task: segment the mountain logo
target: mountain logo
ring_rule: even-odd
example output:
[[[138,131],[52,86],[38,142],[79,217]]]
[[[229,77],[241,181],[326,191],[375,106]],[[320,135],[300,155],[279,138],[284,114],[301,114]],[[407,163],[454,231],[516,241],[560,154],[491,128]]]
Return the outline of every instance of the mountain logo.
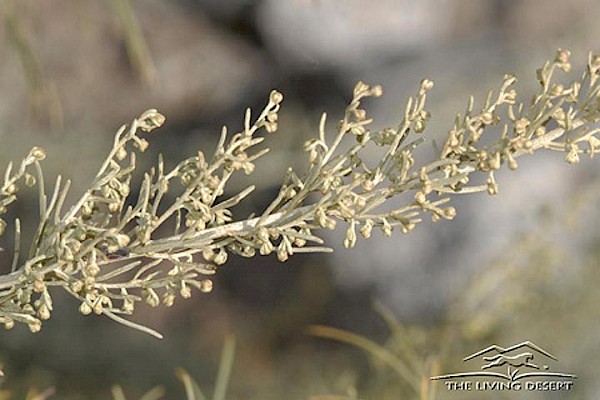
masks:
[[[492,345],[463,358],[464,363],[476,360],[480,360],[480,367],[478,371],[468,372],[462,372],[430,377],[431,380],[445,381],[449,390],[520,390],[524,388],[528,390],[570,390],[573,380],[577,379],[576,375],[562,372],[551,372],[549,364],[559,360],[547,351],[530,341],[526,341],[506,348],[496,345]],[[469,378],[477,379],[471,382]]]

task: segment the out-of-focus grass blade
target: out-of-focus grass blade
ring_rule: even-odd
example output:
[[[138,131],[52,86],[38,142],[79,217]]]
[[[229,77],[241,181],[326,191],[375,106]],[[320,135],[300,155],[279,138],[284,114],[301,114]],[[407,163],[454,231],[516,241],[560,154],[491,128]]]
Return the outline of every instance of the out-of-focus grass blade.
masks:
[[[213,400],[225,400],[228,385],[233,365],[235,354],[236,341],[234,335],[229,335],[226,337],[221,356],[220,364],[214,391]]]
[[[39,393],[34,389],[30,389],[27,394],[25,400],[46,400],[53,396],[55,392],[55,389],[51,387],[47,389],[40,393]]]
[[[381,317],[391,330],[395,339],[401,344],[401,348],[402,354],[412,369],[413,370],[419,370],[421,365],[420,360],[410,339],[406,328],[398,322],[392,311],[381,302],[375,301],[373,305],[375,312]]]
[[[335,328],[317,325],[312,325],[307,330],[308,334],[319,337],[332,339],[353,345],[364,350],[372,356],[381,361],[390,367],[418,394],[420,393],[420,376],[411,370],[405,362],[397,357],[392,353],[382,346],[366,338],[350,332]]]
[[[163,387],[159,386],[157,386],[146,393],[139,399],[142,400],[158,400],[162,398],[165,394],[165,391]]]
[[[202,392],[196,383],[185,370],[181,368],[177,368],[175,372],[176,376],[181,380],[185,388],[186,394],[186,399],[189,400],[207,400],[207,399]]]
[[[113,400],[126,400],[126,398],[123,390],[121,386],[119,385],[113,385],[111,389]]]
[[[149,48],[142,31],[141,27],[129,0],[111,0],[110,4],[120,20],[122,26],[124,39],[129,59],[134,70],[140,77],[144,83],[149,84],[153,83],[156,75],[156,72],[153,60],[150,55]]]

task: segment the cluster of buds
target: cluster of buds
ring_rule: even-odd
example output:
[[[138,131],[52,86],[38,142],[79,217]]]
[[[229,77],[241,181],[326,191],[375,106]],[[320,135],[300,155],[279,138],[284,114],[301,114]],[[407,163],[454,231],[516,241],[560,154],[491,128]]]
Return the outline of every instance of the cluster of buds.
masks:
[[[317,138],[304,143],[310,165],[303,177],[288,169],[277,197],[259,217],[234,222],[231,209],[253,191],[253,185],[228,199],[222,199],[227,182],[236,171],[254,172],[254,161],[269,150],[253,151],[264,139],[254,134],[261,128],[270,133],[278,130],[278,111],[284,96],[272,90],[268,104],[253,124],[250,109],[246,113],[243,130],[228,138],[225,127],[211,161],[200,152],[178,164],[171,172],[165,172],[161,157],[157,166],[145,174],[135,204],[123,209],[130,195],[131,176],[135,168],[135,148],[144,152],[149,142],[136,131],[151,132],[166,120],[157,110],[149,110],[116,133],[114,146],[91,186],[64,216],[60,211],[69,187],[58,178],[49,203],[42,187],[41,219],[32,244],[32,258],[20,266],[16,250],[11,273],[0,279],[0,322],[8,328],[21,321],[36,333],[54,309],[48,287],[60,286],[80,301],[81,314],[103,314],[116,321],[155,335],[161,335],[117,315],[133,313],[135,303],[143,301],[152,306],[173,305],[176,297],[190,298],[193,287],[207,294],[212,288],[212,280],[204,278],[216,270],[194,260],[201,255],[210,265],[224,265],[230,252],[247,257],[274,254],[283,262],[296,253],[329,251],[326,247],[306,245],[324,242],[311,232],[320,228],[335,229],[339,221],[347,224],[343,246],[350,248],[356,245],[358,234],[368,239],[376,227],[389,237],[397,227],[404,233],[411,232],[426,214],[434,221],[456,217],[448,195],[487,191],[491,196],[499,192],[494,173],[504,165],[516,170],[518,157],[542,149],[562,151],[568,163],[579,163],[581,154],[593,155],[600,150],[599,130],[593,125],[600,120],[600,55],[590,54],[587,71],[582,78],[569,84],[551,82],[555,71],[570,72],[569,51],[559,49],[554,59],[537,71],[541,89],[528,106],[517,102],[514,76],[506,75],[497,93],[490,92],[480,112],[475,111],[472,97],[463,116],[458,114],[437,159],[415,169],[415,149],[425,139],[405,140],[412,134],[422,134],[431,116],[424,106],[434,82],[423,79],[415,96],[410,98],[398,127],[370,132],[371,119],[361,105],[362,98],[382,96],[382,88],[359,82],[332,141],[325,133],[326,115],[322,117]],[[28,170],[46,157],[43,150],[35,147],[14,171],[10,163],[0,186],[0,216],[15,201],[22,181],[26,186],[41,185],[41,176],[33,176]],[[370,142],[384,155],[373,166],[361,156]],[[484,185],[469,185],[471,174],[478,172],[488,176]],[[408,194],[405,206],[383,207],[388,200]],[[181,181],[183,191],[175,196],[164,196],[177,185],[170,185],[173,178]],[[165,229],[157,229],[168,221],[175,227],[173,235],[158,237]],[[492,128],[499,131],[497,140],[482,141],[483,135]],[[19,249],[20,221],[15,220],[15,249]],[[0,236],[8,224],[0,218]],[[167,207],[161,200],[174,197]],[[129,156],[129,165],[120,165]]]
[[[279,91],[273,90],[270,94],[269,99],[269,103],[276,107],[269,110],[266,114],[266,116],[262,125],[268,133],[275,133],[278,128],[278,115],[277,111],[279,106],[283,100],[283,96]]]
[[[27,187],[33,187],[37,182],[36,178],[29,172],[31,166],[45,159],[46,155],[45,150],[39,147],[33,147],[25,158],[21,162],[18,169],[13,173],[13,165],[10,161],[4,174],[4,180],[0,187],[0,216],[6,213],[10,205],[16,201],[20,183],[23,181]],[[5,220],[0,217],[0,237],[4,234],[7,224]]]
[[[315,138],[316,139],[311,139],[305,142],[303,148],[305,152],[309,154],[309,163],[314,164],[319,163],[325,153],[327,149],[325,145],[320,140]]]
[[[129,181],[129,177],[126,181],[121,181],[116,178],[112,178],[106,185],[102,186],[101,190],[102,198],[108,205],[108,209],[111,213],[115,213],[121,210],[124,202],[130,192]]]

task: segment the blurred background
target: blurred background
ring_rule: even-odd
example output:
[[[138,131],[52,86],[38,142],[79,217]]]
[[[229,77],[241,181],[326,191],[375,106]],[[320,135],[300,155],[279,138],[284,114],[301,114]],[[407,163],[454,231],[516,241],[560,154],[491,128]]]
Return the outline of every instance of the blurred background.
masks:
[[[453,200],[459,215],[453,222],[423,223],[412,234],[383,238],[380,234],[350,250],[342,249],[342,233],[326,233],[333,255],[297,255],[283,265],[273,257],[231,258],[215,277],[213,293],[174,303],[174,308],[138,309],[134,320],[163,332],[162,342],[99,317],[81,317],[74,300],[58,295],[53,317],[36,336],[22,327],[0,332],[0,358],[6,374],[1,389],[22,399],[29,388],[55,388],[55,399],[108,399],[111,385],[121,383],[129,399],[136,399],[155,385],[165,386],[168,400],[184,398],[184,391],[173,370],[181,366],[210,394],[213,388],[225,337],[235,335],[237,343],[227,399],[457,399],[463,396],[429,384],[427,376],[464,370],[462,357],[493,343],[507,346],[530,339],[560,358],[560,369],[580,376],[571,393],[483,393],[477,398],[594,399],[600,395],[598,284],[600,186],[597,159],[568,167],[561,154],[538,154],[521,162],[518,171],[499,174],[500,194],[492,199],[482,193]],[[285,94],[278,133],[265,142],[274,150],[257,165],[257,173],[249,178],[260,188],[237,212],[236,219],[259,211],[276,192],[286,166],[306,167],[302,143],[316,134],[321,111],[339,119],[358,79],[384,86],[384,97],[366,105],[378,128],[397,124],[407,99],[425,77],[436,83],[428,99],[432,117],[426,137],[441,141],[472,93],[482,103],[488,90],[497,88],[505,72],[518,75],[520,99],[528,99],[538,87],[534,72],[561,47],[572,50],[574,70],[582,71],[589,51],[598,51],[600,3],[593,0],[498,0],[488,1],[462,0],[169,0],[52,0],[3,0],[0,9],[0,172],[9,160],[18,161],[35,145],[46,148],[45,173],[50,181],[58,174],[72,178],[71,200],[86,188],[111,145],[115,129],[152,107],[167,115],[167,124],[151,137],[151,145],[139,167],[147,169],[161,152],[170,166],[200,149],[210,154],[223,124],[240,130],[246,106],[259,111],[274,87]],[[350,332],[370,341],[413,372],[409,377],[347,338]],[[29,193],[14,207],[24,223],[25,236],[31,233],[37,210],[35,193]],[[315,324],[338,328],[337,341],[307,334],[307,327]],[[3,237],[0,270],[7,271],[11,246],[9,233]]]

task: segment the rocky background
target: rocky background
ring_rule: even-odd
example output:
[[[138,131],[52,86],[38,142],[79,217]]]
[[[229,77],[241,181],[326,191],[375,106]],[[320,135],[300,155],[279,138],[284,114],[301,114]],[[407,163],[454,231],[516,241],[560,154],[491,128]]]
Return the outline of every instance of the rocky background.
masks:
[[[168,117],[166,125],[153,138],[140,167],[149,166],[160,152],[172,164],[199,149],[210,152],[224,123],[234,130],[241,127],[244,108],[260,109],[273,87],[285,93],[278,136],[268,138],[272,153],[259,164],[255,179],[261,189],[238,213],[240,219],[264,205],[279,183],[286,165],[302,168],[304,161],[302,142],[316,133],[321,112],[326,111],[334,119],[342,113],[356,80],[382,84],[385,96],[367,105],[377,127],[396,124],[407,100],[425,76],[436,83],[428,103],[433,115],[426,135],[439,141],[446,135],[455,113],[463,110],[471,93],[482,102],[488,89],[495,89],[506,71],[518,75],[521,98],[528,98],[536,88],[535,70],[560,47],[572,50],[574,69],[582,69],[589,51],[598,49],[600,4],[592,0],[559,1],[391,0],[219,0],[5,1],[0,3],[0,164],[24,156],[34,144],[47,148],[46,176],[60,175],[73,178],[72,197],[86,187],[111,144],[114,130],[148,108],[157,108]],[[348,329],[382,343],[389,330],[373,310],[373,299],[385,304],[402,324],[424,330],[423,336],[452,326],[466,351],[491,342],[541,341],[560,355],[563,366],[582,376],[571,396],[539,398],[596,398],[600,390],[596,379],[579,364],[600,365],[588,356],[599,346],[593,281],[597,271],[598,214],[593,204],[599,199],[597,159],[569,167],[559,154],[540,154],[522,162],[518,171],[499,174],[501,194],[491,199],[482,194],[456,200],[459,215],[452,223],[423,224],[410,234],[359,242],[354,250],[343,250],[341,234],[330,234],[328,240],[337,249],[333,255],[294,257],[284,265],[272,258],[232,259],[216,276],[214,293],[175,304],[174,309],[142,310],[135,317],[166,334],[162,343],[101,318],[79,316],[75,302],[61,297],[52,318],[38,336],[21,329],[0,333],[0,357],[8,377],[2,387],[20,395],[28,387],[55,387],[59,399],[106,399],[113,383],[121,383],[132,399],[156,384],[165,384],[174,399],[183,396],[172,369],[183,365],[202,387],[212,388],[223,338],[231,332],[239,338],[230,399],[308,398],[317,393],[346,393],[351,386],[368,398],[374,367],[362,352],[306,336],[305,326],[317,323]],[[31,231],[37,201],[33,193],[16,210]],[[0,257],[0,268],[7,270],[6,259]],[[449,352],[458,361],[464,354]]]

